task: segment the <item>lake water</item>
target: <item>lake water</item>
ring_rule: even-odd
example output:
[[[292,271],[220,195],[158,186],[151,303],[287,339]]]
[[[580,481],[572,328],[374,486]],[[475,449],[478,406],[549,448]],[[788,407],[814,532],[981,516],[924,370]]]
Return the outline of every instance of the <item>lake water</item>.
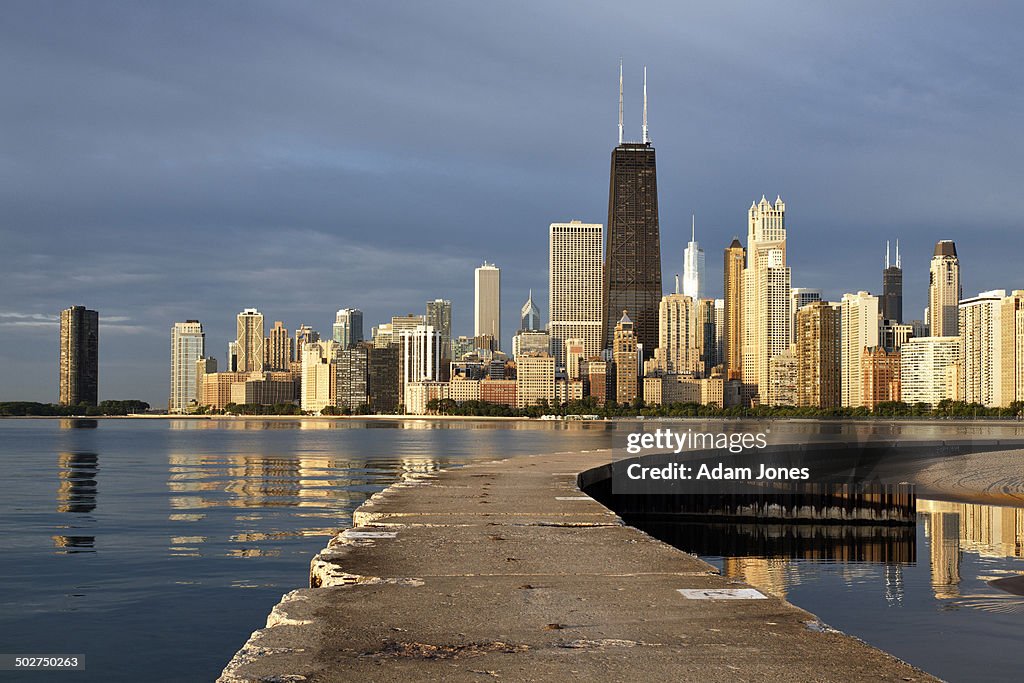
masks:
[[[0,521],[4,552],[0,559],[0,653],[85,654],[85,673],[2,675],[5,680],[116,680],[191,681],[212,680],[285,592],[306,585],[309,560],[338,529],[349,525],[352,511],[368,496],[393,482],[403,471],[424,471],[515,454],[604,448],[621,445],[614,425],[507,422],[351,421],[250,421],[99,420],[0,420],[0,478],[4,483]],[[988,579],[1023,574],[1024,517],[1020,511],[927,502],[913,538],[826,541],[833,550],[817,555],[791,551],[807,542],[765,552],[746,536],[748,552],[716,555],[681,531],[661,531],[681,547],[703,553],[730,575],[784,596],[827,622],[950,680],[1019,680],[1014,645],[1024,637],[1024,599],[988,586]],[[900,430],[883,424],[775,423],[772,430],[845,439]],[[1017,426],[928,425],[917,428],[923,436],[1020,436]],[[848,546],[877,554],[836,557],[834,549]]]

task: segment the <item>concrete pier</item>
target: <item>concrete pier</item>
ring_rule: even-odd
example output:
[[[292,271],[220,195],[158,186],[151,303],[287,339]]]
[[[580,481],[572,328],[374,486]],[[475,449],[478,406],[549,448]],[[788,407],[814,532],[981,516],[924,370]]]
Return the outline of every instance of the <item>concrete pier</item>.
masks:
[[[311,563],[311,588],[291,592],[273,609],[266,627],[253,633],[219,678],[224,683],[264,681],[562,681],[934,681],[933,677],[856,639],[827,628],[812,615],[783,600],[721,577],[710,565],[623,524],[615,514],[577,489],[577,474],[609,462],[611,452],[582,452],[518,457],[449,470],[430,476],[411,476],[373,497],[354,514],[354,527],[339,534]]]

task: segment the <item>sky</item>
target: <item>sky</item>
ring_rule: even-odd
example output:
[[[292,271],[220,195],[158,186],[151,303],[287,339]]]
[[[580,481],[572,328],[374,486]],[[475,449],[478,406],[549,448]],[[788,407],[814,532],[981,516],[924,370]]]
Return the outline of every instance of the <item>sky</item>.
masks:
[[[361,308],[368,328],[397,314],[422,313],[428,298],[453,300],[453,334],[472,334],[473,269],[487,259],[501,267],[505,347],[530,288],[547,317],[547,230],[552,221],[606,222],[609,158],[617,139],[618,64],[624,60],[626,138],[640,138],[642,69],[648,67],[650,136],[657,151],[664,287],[680,272],[692,214],[708,262],[709,296],[721,296],[722,250],[735,235],[745,240],[748,207],[763,195],[785,199],[792,286],[821,288],[830,300],[861,290],[879,293],[886,240],[901,239],[906,318],[921,318],[927,292],[928,262],[937,239],[956,240],[965,296],[989,289],[1021,289],[1024,73],[1018,32],[1024,9],[1011,3],[887,2],[808,3],[292,2],[11,2],[0,25],[0,359],[0,400],[57,400],[58,311],[74,304],[101,312],[100,399],[137,398],[165,406],[169,381],[169,331],[174,321],[200,319],[206,331],[207,352],[223,362],[239,310],[252,306],[291,329],[304,322],[328,335],[337,308]]]

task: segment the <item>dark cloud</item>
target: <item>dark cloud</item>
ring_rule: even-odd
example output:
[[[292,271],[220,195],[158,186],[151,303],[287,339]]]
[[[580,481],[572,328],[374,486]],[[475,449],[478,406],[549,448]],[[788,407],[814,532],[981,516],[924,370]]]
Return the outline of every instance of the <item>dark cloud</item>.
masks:
[[[608,159],[615,135],[617,61],[625,59],[627,132],[638,137],[641,65],[649,64],[652,136],[658,149],[666,288],[679,269],[692,210],[714,283],[721,277],[720,251],[734,235],[744,236],[746,208],[763,193],[787,200],[793,285],[821,287],[832,299],[858,289],[879,290],[884,239],[901,237],[908,311],[915,317],[924,305],[928,259],[936,239],[957,239],[967,292],[1024,286],[1018,266],[1022,88],[1016,32],[1023,10],[937,2],[819,4],[541,3],[63,3],[6,3],[0,35],[0,317],[0,399],[55,399],[56,311],[78,302],[100,310],[103,323],[101,395],[163,401],[166,394],[169,328],[176,319],[201,318],[211,351],[222,358],[238,309],[253,305],[292,328],[302,321],[328,331],[335,309],[354,305],[366,311],[367,325],[422,308],[427,298],[453,298],[456,333],[471,331],[472,269],[486,258],[503,266],[505,329],[509,331],[528,288],[546,297],[546,225],[560,219],[606,220]]]

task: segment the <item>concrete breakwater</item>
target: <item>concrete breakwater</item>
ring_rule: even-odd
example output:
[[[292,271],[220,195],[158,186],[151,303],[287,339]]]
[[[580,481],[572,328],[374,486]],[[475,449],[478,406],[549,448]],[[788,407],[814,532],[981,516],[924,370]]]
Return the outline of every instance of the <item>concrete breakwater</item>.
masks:
[[[353,527],[337,535],[311,563],[310,588],[289,592],[230,662],[219,679],[225,683],[257,681],[441,680],[448,681],[515,680],[702,680],[929,681],[935,678],[858,640],[829,629],[810,614],[782,600],[720,576],[710,565],[624,524],[616,514],[580,490],[578,474],[606,465],[614,454],[606,451],[525,456],[444,471],[433,475],[412,475],[368,500],[353,516]]]

